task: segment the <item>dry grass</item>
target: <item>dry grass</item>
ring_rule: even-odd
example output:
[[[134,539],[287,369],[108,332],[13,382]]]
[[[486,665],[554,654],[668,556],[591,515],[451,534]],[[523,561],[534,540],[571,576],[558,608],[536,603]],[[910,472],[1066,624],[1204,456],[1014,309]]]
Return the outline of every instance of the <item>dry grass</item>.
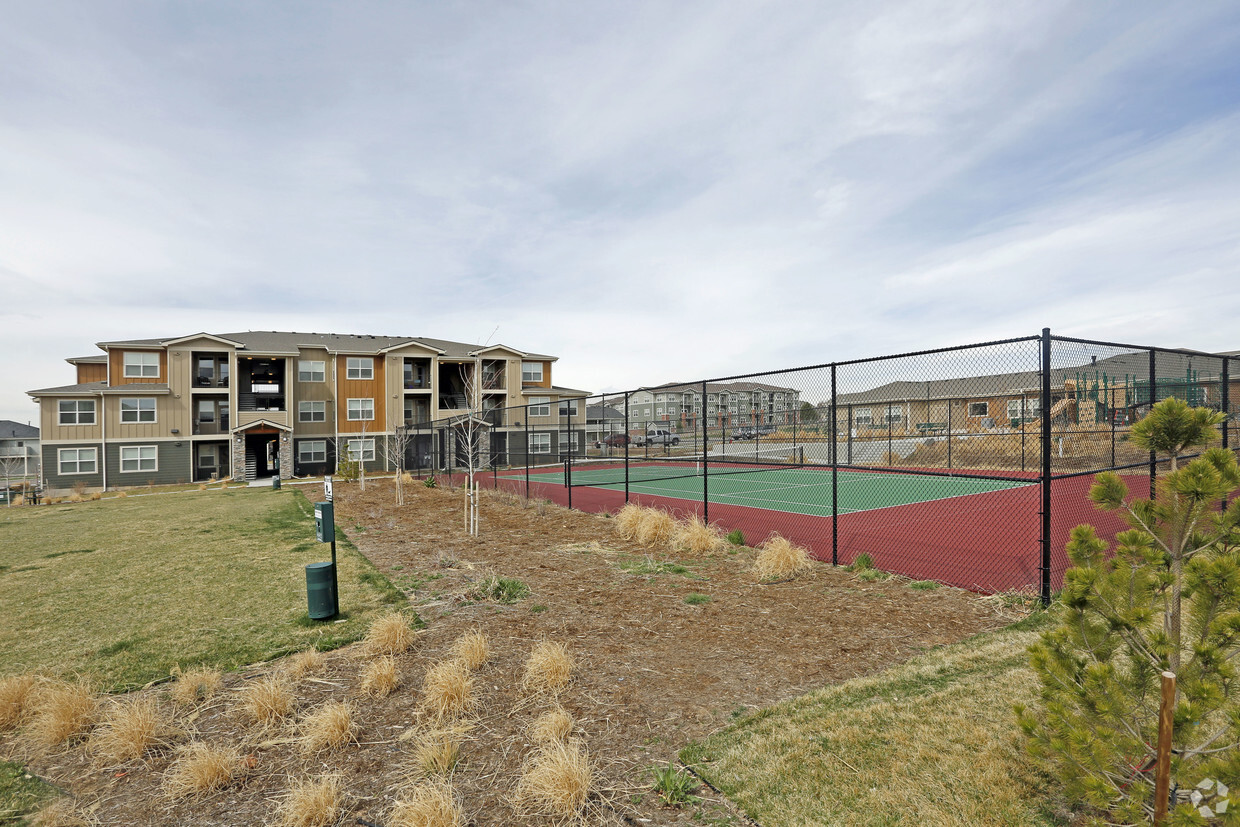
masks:
[[[402,654],[412,648],[420,633],[411,628],[409,618],[400,612],[392,612],[376,619],[370,626],[364,639],[362,649],[368,655],[393,655]]]
[[[173,673],[176,679],[171,688],[170,695],[175,703],[185,706],[195,705],[210,699],[221,689],[223,682],[220,670],[203,667],[196,667],[183,672],[176,668]]]
[[[415,778],[437,775],[446,775],[452,772],[459,760],[462,740],[469,727],[462,725],[433,729],[417,736],[417,742],[414,747],[410,775]]]
[[[28,817],[29,827],[93,827],[99,822],[93,816],[85,812],[70,798],[59,798]]]
[[[758,553],[752,571],[761,580],[771,580],[791,578],[813,567],[813,561],[805,549],[795,545],[779,535],[773,535],[758,547]]]
[[[151,697],[141,697],[131,700],[121,700],[111,706],[104,715],[90,742],[91,750],[107,763],[118,764],[139,759],[149,752],[170,747],[175,741],[184,736],[184,731],[174,725],[171,716]]]
[[[98,698],[88,686],[78,683],[47,682],[39,685],[34,691],[32,716],[24,734],[34,742],[46,746],[55,746],[86,735],[97,719],[99,708]]]
[[[236,748],[211,745],[201,741],[194,741],[180,748],[176,758],[165,773],[163,783],[166,794],[173,798],[179,798],[202,795],[226,787],[243,776],[245,769],[244,757]]]
[[[0,731],[12,729],[21,724],[31,713],[30,704],[33,698],[32,693],[37,683],[37,678],[32,675],[19,675],[0,680]]]
[[[463,827],[467,823],[464,811],[453,790],[446,782],[432,782],[420,783],[410,789],[404,796],[395,802],[386,823],[387,827]]]
[[[291,779],[288,789],[281,799],[277,814],[279,827],[329,827],[339,822],[344,810],[343,780],[339,775],[327,775],[316,779]]]
[[[432,666],[427,672],[423,681],[423,696],[421,704],[422,708],[440,718],[456,716],[466,711],[473,705],[474,699],[473,692],[475,680],[470,671],[465,665],[455,660],[448,660]]]
[[[260,678],[254,681],[241,692],[241,707],[246,716],[256,723],[267,724],[276,722],[290,714],[294,707],[294,695],[291,687],[283,675],[271,674]]]
[[[476,629],[458,637],[454,642],[450,650],[451,657],[461,663],[471,671],[476,670],[486,663],[489,656],[489,650],[486,635],[480,630]]]
[[[354,707],[346,701],[329,700],[301,721],[299,743],[303,753],[312,754],[340,747],[354,739]]]
[[[626,540],[636,540],[638,527],[641,521],[643,508],[635,503],[626,503],[614,516],[614,523],[617,533]]]
[[[555,742],[566,742],[574,727],[574,722],[570,714],[561,707],[557,706],[538,717],[529,727],[528,734],[531,740],[538,745],[543,745]]]
[[[580,818],[596,785],[595,771],[586,752],[579,745],[554,742],[537,751],[525,764],[516,792],[516,803],[531,816],[548,816],[559,821]]]
[[[726,549],[729,545],[722,532],[717,526],[705,522],[694,512],[686,520],[678,522],[672,540],[674,545],[692,554],[709,555]]]
[[[571,679],[573,669],[575,664],[565,645],[561,643],[545,640],[537,643],[526,661],[522,686],[537,692],[556,692],[566,687]]]
[[[285,666],[285,673],[295,680],[299,680],[306,675],[320,671],[326,664],[326,655],[315,648],[311,648],[296,653],[289,658]]]
[[[676,530],[676,520],[667,512],[660,509],[644,508],[636,528],[635,541],[647,546],[666,545],[670,542]]]
[[[387,696],[401,684],[394,657],[386,654],[370,662],[363,668],[360,686],[361,693],[369,697],[382,698]]]

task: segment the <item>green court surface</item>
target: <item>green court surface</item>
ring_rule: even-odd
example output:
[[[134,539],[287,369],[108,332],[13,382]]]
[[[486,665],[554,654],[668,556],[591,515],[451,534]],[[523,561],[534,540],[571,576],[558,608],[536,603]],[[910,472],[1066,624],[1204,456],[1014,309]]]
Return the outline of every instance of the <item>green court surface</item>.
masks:
[[[831,468],[798,467],[746,471],[730,468],[724,473],[711,472],[707,478],[707,490],[710,503],[742,506],[828,518],[833,514]],[[840,470],[838,476],[839,514],[928,502],[1023,487],[1032,483],[957,476],[953,477],[898,473]],[[682,469],[686,476],[669,479],[640,479],[644,475],[666,476],[676,472],[670,468],[651,469],[637,463],[630,467],[629,492],[638,494],[696,501],[702,501],[703,477],[692,468]],[[624,490],[623,468],[588,469],[580,468],[572,470],[572,485],[617,490]],[[547,484],[565,484],[563,471],[537,473],[530,480]]]

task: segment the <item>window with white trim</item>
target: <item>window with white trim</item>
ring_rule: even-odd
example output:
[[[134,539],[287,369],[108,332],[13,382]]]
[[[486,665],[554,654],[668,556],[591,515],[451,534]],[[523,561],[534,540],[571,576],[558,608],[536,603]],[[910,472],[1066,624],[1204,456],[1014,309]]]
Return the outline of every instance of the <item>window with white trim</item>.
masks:
[[[522,369],[522,382],[543,382],[543,362],[522,362],[521,371]]]
[[[370,357],[348,357],[346,361],[346,378],[352,380],[369,380],[374,378],[374,360]]]
[[[375,416],[373,398],[351,398],[347,400],[347,420],[354,421],[374,420]]]
[[[550,417],[550,397],[531,397],[529,400],[529,417]]]
[[[1025,404],[1026,416],[1036,418],[1040,417],[1041,413],[1041,396],[1037,397],[1026,397]]]
[[[568,400],[560,400],[559,405],[559,416],[576,416],[578,413],[578,400],[574,399],[570,399]]]
[[[872,424],[872,413],[870,408],[864,408],[854,410],[854,423],[858,426],[867,426]]]
[[[560,431],[558,441],[561,452],[575,445],[573,436],[574,432],[568,431]]]
[[[350,458],[355,461],[371,461],[375,460],[375,440],[372,438],[364,439],[351,439],[347,441],[346,449]]]
[[[120,398],[120,422],[125,423],[156,423],[156,400],[152,398]]]
[[[1019,419],[1022,415],[1021,409],[1022,405],[1022,400],[1016,399],[1007,400],[1007,415],[1009,419]]]
[[[305,382],[325,382],[325,362],[320,360],[308,360],[300,359],[298,362],[298,381]]]
[[[988,402],[971,402],[968,406],[968,416],[973,417],[984,417],[988,416]]]
[[[551,454],[551,435],[548,433],[531,433],[529,436],[530,442],[529,449],[529,453],[534,454]]]
[[[326,462],[326,440],[300,440],[298,443],[298,461],[302,463],[321,463]]]
[[[60,475],[97,473],[97,448],[69,448],[58,450],[58,470]]]
[[[322,401],[300,401],[298,404],[298,422],[326,422],[326,403]]]
[[[885,412],[886,422],[890,423],[902,421],[903,417],[903,410],[901,406],[895,405],[893,406],[887,406]]]
[[[123,355],[123,376],[127,378],[158,378],[160,374],[159,353],[155,352],[133,352],[125,351]]]
[[[96,404],[94,400],[58,400],[58,425],[96,425]]]
[[[197,420],[200,423],[212,423],[215,421],[216,407],[216,402],[212,400],[202,400],[200,399],[197,404],[198,409]]]
[[[121,473],[146,472],[158,471],[157,445],[147,445],[145,446],[120,446],[120,469]]]

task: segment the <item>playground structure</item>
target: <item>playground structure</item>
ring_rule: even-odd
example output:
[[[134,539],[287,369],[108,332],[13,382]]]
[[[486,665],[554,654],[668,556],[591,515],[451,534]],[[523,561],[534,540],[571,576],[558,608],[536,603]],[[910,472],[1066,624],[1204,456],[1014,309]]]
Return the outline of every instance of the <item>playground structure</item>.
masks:
[[[1103,371],[1086,372],[1078,371],[1073,379],[1064,381],[1064,397],[1051,408],[1052,422],[1087,426],[1096,424],[1123,425],[1135,422],[1151,404],[1151,399],[1161,399],[1173,396],[1186,401],[1194,407],[1207,406],[1210,402],[1209,386],[1202,382],[1199,371],[1188,369],[1183,377],[1156,377],[1151,388],[1151,381],[1132,374],[1110,375]]]

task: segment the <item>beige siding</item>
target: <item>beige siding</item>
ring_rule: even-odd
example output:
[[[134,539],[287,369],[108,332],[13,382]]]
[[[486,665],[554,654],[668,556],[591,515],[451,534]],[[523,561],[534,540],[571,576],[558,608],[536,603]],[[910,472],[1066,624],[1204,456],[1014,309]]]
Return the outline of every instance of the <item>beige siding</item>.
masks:
[[[172,402],[181,400],[172,400],[170,395],[142,395],[135,393],[132,397],[117,395],[108,395],[105,400],[106,431],[108,440],[136,440],[172,436],[170,432],[173,427],[178,428],[184,436],[189,434],[188,428],[174,423]],[[155,423],[122,423],[120,419],[121,398],[155,398],[156,418]]]
[[[62,399],[78,401],[91,399],[92,397],[78,396],[69,397],[41,397],[40,405],[41,437],[42,442],[65,441],[98,441],[102,434],[101,426],[103,414],[98,397],[93,397],[96,407],[96,420],[94,425],[67,425],[63,426],[59,424],[59,401]]]
[[[231,427],[235,429],[263,420],[288,427],[292,425],[291,417],[287,411],[245,411],[236,413],[235,420]]]

